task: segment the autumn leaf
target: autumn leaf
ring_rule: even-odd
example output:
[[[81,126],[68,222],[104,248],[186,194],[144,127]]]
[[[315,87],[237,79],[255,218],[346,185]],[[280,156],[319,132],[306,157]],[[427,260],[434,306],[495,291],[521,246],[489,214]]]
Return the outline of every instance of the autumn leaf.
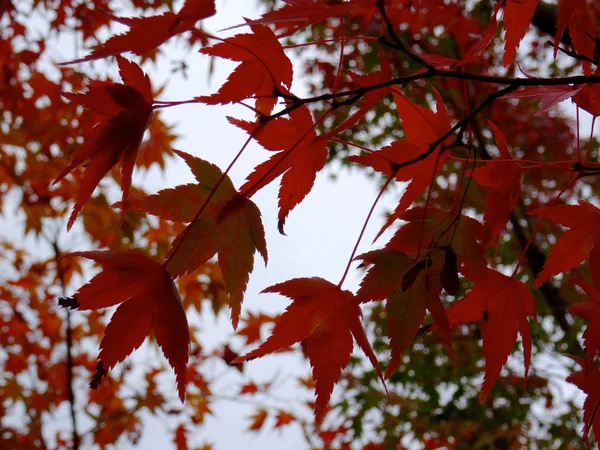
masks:
[[[484,223],[482,241],[485,245],[489,244],[493,245],[500,234],[505,228],[511,212],[518,200],[521,189],[522,167],[512,156],[508,148],[504,134],[493,122],[487,121],[494,134],[500,155],[500,157],[490,162],[486,162],[476,168],[472,178],[481,186],[487,188],[487,193],[484,214]]]
[[[249,133],[266,149],[277,153],[268,160],[258,165],[246,180],[240,191],[251,195],[276,179],[281,176],[279,199],[278,230],[283,234],[285,221],[290,211],[303,200],[312,189],[318,172],[325,166],[327,155],[326,140],[317,135],[310,111],[305,105],[289,113],[289,118],[278,118],[263,125],[232,118],[229,118],[230,122]]]
[[[100,82],[93,84],[85,94],[64,93],[71,100],[100,115],[101,119],[85,138],[85,142],[73,153],[70,164],[62,171],[53,184],[58,182],[77,167],[85,166],[83,177],[79,185],[74,207],[68,222],[67,229],[71,228],[78,214],[100,181],[117,163],[121,162],[121,187],[124,201],[128,198],[134,166],[143,135],[152,118],[152,107],[153,99],[151,85],[147,76],[138,65],[121,57],[117,57],[120,74],[124,84],[108,82]]]
[[[447,315],[440,298],[442,287],[438,279],[441,268],[429,271],[430,267],[426,264],[422,264],[407,255],[391,249],[383,249],[366,253],[356,258],[363,261],[362,266],[369,266],[369,270],[363,279],[356,296],[361,302],[386,299],[386,313],[387,334],[390,339],[391,353],[391,359],[385,375],[389,377],[397,368],[405,351],[423,324],[428,309],[438,327],[441,331],[445,342],[448,346],[450,356],[453,361],[453,352]],[[408,286],[403,283],[405,275],[412,270],[416,273]]]
[[[398,219],[427,188],[435,177],[442,169],[447,157],[447,152],[433,152],[427,156],[423,157],[429,149],[430,145],[451,129],[450,119],[441,96],[436,92],[436,112],[410,102],[399,90],[393,90],[394,97],[400,119],[401,119],[406,139],[396,141],[376,152],[350,157],[349,161],[368,166],[388,176],[394,176],[397,181],[405,181],[409,183],[398,205],[394,211],[388,218],[376,237],[378,237],[397,219]],[[412,161],[412,163],[399,169],[395,168]]]
[[[187,0],[178,14],[169,11],[160,15],[144,17],[120,17],[109,15],[111,19],[129,27],[129,30],[122,34],[114,35],[103,44],[97,47],[86,57],[63,63],[63,65],[84,62],[121,54],[125,52],[131,52],[139,55],[143,55],[152,51],[174,36],[193,29],[196,22],[216,14],[214,0]]]
[[[73,309],[92,310],[119,305],[106,328],[100,347],[96,371],[90,385],[95,388],[107,371],[123,360],[143,343],[144,339],[152,333],[157,343],[176,374],[178,392],[182,403],[185,397],[186,371],[190,339],[186,315],[181,303],[180,297],[172,278],[162,266],[146,256],[135,252],[113,251],[90,251],[86,252],[76,252],[65,255],[71,257],[83,257],[94,261],[102,266],[103,271],[76,292],[74,296],[59,298],[59,305]]]
[[[503,97],[504,99],[523,98],[539,98],[540,102],[540,108],[536,114],[541,114],[548,111],[552,107],[561,102],[576,95],[583,87],[575,87],[567,85],[563,86],[529,86],[523,87]]]
[[[587,326],[583,333],[582,337],[584,345],[583,345],[588,363],[592,364],[596,355],[600,350],[600,291],[597,286],[591,285],[580,279],[573,282],[585,291],[584,292],[588,295],[588,299],[578,302],[569,308],[569,312],[582,318],[587,321]],[[599,274],[595,274],[595,284],[600,280]],[[600,259],[600,252],[595,252],[595,258]],[[589,265],[592,266],[591,260]]]
[[[258,250],[266,265],[268,258],[264,230],[261,219],[260,211],[252,201],[237,193],[229,177],[223,175],[218,167],[201,159],[175,149],[176,154],[183,158],[192,171],[198,183],[182,185],[139,199],[131,200],[125,204],[128,209],[149,213],[170,221],[190,222],[188,228],[175,239],[167,256],[166,269],[174,278],[192,272],[218,253],[218,261],[222,274],[224,286],[229,295],[233,327],[237,327],[244,293],[254,264],[254,253]],[[201,206],[209,200],[208,204],[200,217],[195,217]],[[170,256],[176,248],[176,255]],[[120,203],[115,206],[124,206]]]
[[[583,440],[590,449],[589,436],[590,429],[592,431],[596,442],[600,442],[600,415],[598,412],[600,404],[600,371],[597,366],[589,364],[587,361],[581,358],[569,356],[575,361],[583,367],[583,370],[571,373],[565,380],[575,385],[587,395],[583,405]]]
[[[586,0],[561,0],[557,19],[554,52],[554,58],[556,58],[558,50],[563,34],[568,26],[573,49],[580,55],[593,59],[596,45],[594,38],[596,34],[596,19],[589,9]],[[590,65],[589,61],[583,61],[584,70],[589,71]]]
[[[503,60],[504,67],[507,67],[513,60],[521,41],[529,27],[537,5],[539,0],[510,0],[505,3],[504,12],[505,46],[505,50]]]
[[[337,286],[321,278],[315,277],[294,279],[266,288],[262,293],[278,293],[293,300],[277,321],[270,337],[256,349],[233,361],[239,363],[277,352],[306,339],[306,350],[312,369],[312,374],[316,384],[316,394],[315,419],[318,426],[322,423],[333,388],[350,359],[353,348],[353,338],[368,357],[383,381],[379,365],[362,327],[361,320],[362,315],[358,301],[351,292],[342,290]]]
[[[475,322],[480,322],[483,341],[483,352],[486,359],[485,375],[480,394],[481,402],[485,399],[497,380],[501,370],[512,351],[517,337],[517,333],[521,334],[524,354],[525,380],[527,380],[531,356],[532,343],[527,315],[536,318],[534,299],[529,289],[524,284],[513,278],[488,268],[483,277],[466,273],[467,276],[475,281],[474,287],[461,299],[452,304],[447,311],[449,323],[453,326]]]
[[[557,274],[568,271],[576,267],[588,257],[592,251],[600,253],[600,232],[597,225],[600,220],[600,209],[588,202],[580,200],[578,205],[561,205],[531,210],[528,214],[540,216],[570,229],[563,233],[552,248],[542,270],[538,275],[534,283],[534,287],[538,288],[551,277]]]
[[[403,214],[400,218],[407,223],[398,229],[387,244],[385,248],[416,256],[424,248],[430,253],[447,252],[452,249],[457,258],[457,269],[464,265],[469,267],[472,273],[480,275],[486,266],[483,249],[479,243],[483,233],[483,228],[480,222],[463,214],[457,215],[452,211],[446,211],[435,208],[414,207]]]
[[[270,11],[262,15],[260,19],[250,21],[251,24],[273,24],[279,27],[285,26],[288,30],[286,34],[291,34],[309,25],[323,21],[331,17],[340,15],[348,11],[357,6],[356,3],[365,3],[365,0],[357,0],[332,4],[315,0],[284,0],[285,5],[282,8]],[[372,4],[374,0],[368,0],[368,3]]]
[[[209,105],[235,103],[248,98],[256,98],[256,109],[265,115],[271,114],[278,98],[274,91],[287,92],[291,86],[293,75],[292,63],[285,54],[279,40],[272,30],[263,25],[251,24],[252,34],[238,34],[212,46],[202,49],[201,53],[240,62],[237,68],[233,71],[217,93],[207,96],[196,97]]]

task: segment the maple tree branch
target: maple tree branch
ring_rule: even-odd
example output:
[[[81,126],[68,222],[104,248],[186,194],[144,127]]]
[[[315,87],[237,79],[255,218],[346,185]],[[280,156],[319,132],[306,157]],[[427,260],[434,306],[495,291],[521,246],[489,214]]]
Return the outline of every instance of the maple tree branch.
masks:
[[[74,378],[73,345],[71,314],[70,308],[66,308],[66,355],[67,377],[67,390],[72,430],[72,439],[73,437],[72,449],[77,450],[80,448],[81,438],[79,433],[76,413],[75,409]],[[62,295],[66,296],[66,283],[63,269],[60,263],[61,253],[56,239],[51,242],[54,253],[54,258],[56,266],[57,275],[60,282],[60,286]]]

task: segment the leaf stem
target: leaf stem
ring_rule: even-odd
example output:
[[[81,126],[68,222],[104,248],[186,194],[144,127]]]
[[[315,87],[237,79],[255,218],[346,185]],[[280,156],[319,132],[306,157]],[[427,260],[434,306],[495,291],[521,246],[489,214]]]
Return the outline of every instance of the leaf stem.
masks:
[[[397,171],[395,171],[386,181],[380,190],[371,207],[364,222],[347,264],[338,285],[339,289],[343,284],[349,271],[351,265],[354,259],[359,245],[364,235],[367,226],[371,218],[377,204],[382,196],[383,193],[392,180],[395,178]]]

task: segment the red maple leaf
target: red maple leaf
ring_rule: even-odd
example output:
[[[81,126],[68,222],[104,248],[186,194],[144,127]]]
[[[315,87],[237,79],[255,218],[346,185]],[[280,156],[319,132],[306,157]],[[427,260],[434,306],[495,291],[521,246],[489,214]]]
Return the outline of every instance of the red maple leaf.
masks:
[[[501,130],[493,122],[487,121],[494,134],[500,155],[500,157],[488,163],[484,163],[475,170],[472,178],[481,186],[487,188],[487,193],[484,214],[484,226],[482,240],[484,244],[493,244],[498,236],[504,229],[512,211],[519,197],[521,189],[522,167],[512,156],[508,149],[505,137]],[[515,161],[510,163],[504,161]]]
[[[504,99],[519,98],[540,98],[540,107],[536,113],[539,114],[546,112],[555,105],[577,94],[583,88],[566,85],[564,86],[529,86],[523,87],[503,97]]]
[[[497,380],[501,370],[512,351],[517,337],[517,332],[521,334],[523,346],[525,374],[525,380],[527,380],[531,356],[532,343],[527,316],[536,316],[534,299],[529,289],[524,284],[513,278],[487,268],[484,276],[474,275],[466,271],[465,275],[474,280],[475,285],[463,298],[450,306],[447,311],[448,319],[451,326],[475,322],[480,322],[483,341],[483,352],[486,359],[485,375],[480,394],[481,402],[485,399]]]
[[[117,57],[121,77],[124,83],[100,82],[93,84],[85,94],[63,94],[72,101],[78,103],[100,115],[101,119],[85,138],[85,142],[72,154],[71,162],[60,174],[54,182],[55,184],[78,166],[85,166],[83,177],[79,185],[74,207],[68,222],[67,229],[71,228],[79,212],[100,181],[117,163],[121,160],[121,187],[124,200],[128,198],[130,189],[133,170],[143,135],[152,118],[153,111],[152,107],[153,99],[151,85],[147,76],[138,65],[121,57]]]
[[[595,15],[591,13],[586,0],[561,0],[557,19],[554,52],[555,59],[563,35],[568,25],[573,48],[578,54],[593,59],[596,45],[596,43],[592,36],[596,37],[596,20]],[[590,63],[584,60],[583,64],[586,71],[590,69]]]
[[[571,373],[566,380],[575,385],[587,395],[583,407],[583,420],[584,424],[583,431],[583,438],[589,450],[590,447],[589,438],[589,431],[592,429],[595,441],[600,443],[600,416],[599,412],[600,402],[600,371],[597,366],[591,365],[585,360],[581,358],[569,356],[575,361],[583,367],[582,371]]]
[[[505,3],[504,12],[505,46],[505,50],[503,60],[504,67],[507,67],[513,60],[521,41],[529,27],[537,5],[539,0],[510,0]]]
[[[282,175],[279,196],[278,230],[282,233],[286,218],[291,210],[302,201],[312,188],[317,174],[325,165],[327,158],[326,140],[315,133],[315,126],[310,111],[305,105],[289,113],[289,118],[278,118],[264,125],[231,118],[230,122],[251,134],[265,149],[278,152],[268,160],[258,165],[248,177],[240,191],[251,195]]]
[[[591,252],[600,253],[600,232],[597,225],[600,220],[600,209],[588,202],[580,201],[578,205],[562,205],[536,209],[528,212],[532,215],[545,216],[545,218],[570,229],[563,233],[552,248],[544,266],[534,282],[534,286],[538,288],[552,276],[573,269],[586,259]]]
[[[319,426],[322,422],[331,393],[343,370],[348,364],[353,347],[353,338],[365,353],[383,380],[376,358],[365,334],[360,319],[362,315],[358,301],[351,292],[342,290],[337,286],[321,277],[293,279],[267,288],[262,293],[279,293],[293,300],[277,321],[271,336],[259,347],[232,362],[239,363],[279,351],[306,339],[306,350],[311,366],[316,391],[315,420]]]
[[[447,152],[433,152],[425,157],[430,145],[446,133],[451,128],[450,119],[441,96],[436,92],[436,99],[437,111],[435,112],[411,102],[396,89],[394,89],[394,98],[397,106],[398,114],[402,122],[406,140],[396,141],[378,151],[348,158],[353,162],[372,167],[376,170],[388,176],[395,176],[396,181],[408,181],[409,183],[398,205],[379,232],[378,237],[397,219],[398,219],[427,188],[435,177],[441,170],[447,158]],[[398,170],[394,167],[411,161],[415,162]]]
[[[356,296],[361,301],[365,301],[386,299],[386,317],[387,331],[391,344],[391,359],[386,371],[386,377],[390,376],[396,369],[402,360],[402,356],[423,323],[427,309],[431,314],[435,322],[442,333],[452,360],[453,353],[448,320],[445,309],[440,298],[442,287],[436,279],[439,275],[439,268],[430,272],[427,264],[421,264],[408,256],[394,250],[384,249],[366,253],[357,257],[363,260],[363,265],[371,265],[361,284]],[[410,283],[405,282],[407,275],[412,271],[416,272]]]
[[[90,259],[103,266],[103,271],[82,287],[71,297],[59,299],[59,304],[72,309],[93,310],[120,304],[112,316],[100,345],[99,361],[90,386],[95,388],[107,372],[141,345],[147,336],[152,333],[176,375],[178,392],[182,403],[185,397],[186,369],[190,341],[187,319],[176,287],[170,275],[160,264],[145,256],[135,252],[113,251],[89,251],[71,253],[64,256],[76,256]]]
[[[589,364],[592,364],[594,358],[600,349],[600,292],[597,287],[589,284],[580,279],[574,282],[585,291],[589,298],[579,302],[569,308],[569,312],[582,318],[588,322],[587,326],[582,336],[586,355]]]
[[[63,65],[83,62],[121,54],[125,52],[132,52],[138,55],[143,55],[157,48],[173,36],[193,29],[196,22],[216,14],[214,0],[187,0],[179,13],[167,12],[161,15],[142,17],[120,17],[109,15],[111,19],[130,28],[127,32],[113,36],[104,43],[96,48],[86,57],[63,63]]]
[[[233,71],[217,93],[207,96],[196,97],[207,104],[224,104],[238,102],[248,98],[255,98],[257,110],[266,115],[270,114],[276,104],[277,98],[275,91],[286,92],[291,86],[293,75],[293,68],[291,62],[284,52],[280,42],[272,30],[263,25],[251,24],[252,34],[238,34],[210,47],[201,49],[201,53],[240,62],[241,64]]]
[[[218,167],[201,159],[180,151],[174,151],[183,158],[192,171],[199,184],[182,185],[139,199],[131,200],[124,204],[119,203],[115,206],[125,205],[128,209],[149,213],[171,221],[192,222],[187,229],[176,238],[167,256],[166,269],[174,278],[192,272],[218,253],[218,261],[222,274],[225,288],[229,295],[233,327],[237,327],[244,293],[254,264],[254,254],[257,250],[267,264],[268,258],[264,230],[259,209],[252,201],[239,194],[228,176],[224,176]],[[201,215],[196,217],[198,210],[208,199],[211,194],[210,201]],[[219,187],[215,190],[217,182],[222,179]],[[171,259],[171,253],[176,249],[176,253]]]

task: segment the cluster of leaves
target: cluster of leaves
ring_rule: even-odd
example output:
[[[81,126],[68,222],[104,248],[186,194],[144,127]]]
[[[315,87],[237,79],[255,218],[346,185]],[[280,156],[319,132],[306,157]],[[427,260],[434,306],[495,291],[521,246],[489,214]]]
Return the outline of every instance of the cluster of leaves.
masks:
[[[348,448],[361,437],[365,448],[394,448],[410,433],[427,448],[452,447],[543,445],[544,439],[524,429],[528,413],[505,420],[468,422],[497,409],[497,399],[517,402],[518,385],[528,385],[539,395],[552,402],[547,378],[529,375],[534,345],[539,351],[543,325],[532,335],[530,320],[552,315],[571,345],[566,349],[583,369],[566,378],[585,393],[583,439],[600,432],[597,352],[600,348],[600,237],[594,223],[600,212],[594,204],[600,167],[597,147],[590,136],[585,149],[555,105],[569,99],[595,119],[599,115],[596,22],[599,11],[583,1],[562,1],[556,15],[553,51],[564,53],[572,67],[548,77],[518,76],[515,67],[516,50],[541,8],[538,1],[477,2],[470,6],[445,1],[351,0],[342,2],[290,1],[247,23],[247,30],[225,39],[209,35],[194,25],[215,12],[213,0],[189,0],[175,13],[135,18],[103,15],[130,28],[97,46],[89,55],[63,64],[61,84],[40,87],[39,95],[55,92],[44,123],[65,122],[61,135],[34,139],[14,132],[3,146],[6,183],[59,218],[66,214],[54,199],[76,201],[66,225],[71,228],[81,213],[85,226],[87,205],[103,210],[130,245],[107,243],[105,230],[89,235],[111,250],[75,252],[62,259],[54,242],[55,280],[66,287],[65,265],[80,256],[97,262],[103,270],[71,296],[61,296],[60,306],[91,311],[119,304],[103,334],[97,363],[86,362],[94,389],[151,333],[175,372],[180,400],[191,390],[192,423],[199,423],[208,409],[197,404],[211,393],[195,368],[208,357],[190,347],[185,283],[175,282],[193,276],[198,284],[209,271],[212,281],[202,284],[201,295],[228,300],[234,330],[238,327],[244,294],[257,251],[267,263],[267,247],[260,211],[251,198],[258,190],[280,179],[277,228],[282,234],[290,213],[312,191],[316,177],[330,158],[346,156],[346,164],[380,173],[384,180],[341,278],[337,283],[317,277],[288,280],[265,289],[293,300],[260,347],[240,357],[228,348],[224,358],[234,365],[280,351],[300,341],[310,363],[315,392],[315,424],[324,447]],[[142,67],[120,55],[129,52],[151,59],[167,40],[183,32],[202,42],[217,41],[200,52],[240,63],[216,93],[194,97],[185,103],[245,105],[254,118],[228,118],[250,136],[225,171],[198,157],[177,150],[198,182],[151,194],[132,193],[131,178],[136,162],[143,162],[145,128],[155,126],[159,109],[179,103],[158,100]],[[436,426],[414,413],[407,428],[389,412],[398,406],[408,418],[433,396],[443,394],[422,382],[421,391],[404,392],[419,384],[418,377],[400,375],[421,363],[421,373],[442,364],[426,355],[424,342],[453,364],[464,373],[456,384],[454,408],[431,409],[443,424]],[[286,50],[311,46],[338,55],[331,64],[325,57],[310,66],[320,76],[319,93],[301,98],[290,90],[295,76]],[[407,185],[377,237],[402,220],[384,247],[356,255],[360,241],[383,193],[398,181]],[[122,82],[92,80],[84,84],[69,64],[115,56]],[[245,183],[237,190],[227,173],[253,140],[273,155],[249,172]],[[122,200],[109,209],[95,203],[92,196],[101,180],[120,163]],[[6,103],[11,125],[32,132],[21,120],[17,85],[26,89],[8,65]],[[66,168],[45,170],[43,180],[22,174],[55,157],[55,147],[72,156]],[[367,270],[356,294],[341,288],[355,259]],[[474,398],[468,388],[483,371],[478,408],[467,418],[457,403]],[[502,370],[521,335],[523,369],[508,375]],[[348,392],[358,392],[332,410],[328,405],[334,386],[342,377]],[[363,433],[365,414],[375,408],[383,417],[373,436]],[[566,309],[587,321],[580,356],[575,331]],[[371,372],[351,357],[355,340],[374,368]],[[249,429],[260,430],[270,412],[260,407]],[[567,446],[577,441],[566,424],[556,432]],[[484,365],[464,356],[478,346],[481,337]],[[297,417],[279,410],[276,427],[291,424]],[[167,127],[158,125],[159,145],[169,146]],[[38,142],[34,151],[11,151],[22,142]],[[72,136],[74,121],[83,129],[81,146]],[[184,447],[185,425],[175,433],[178,446]],[[154,251],[132,251],[141,242],[153,244]],[[140,407],[156,408],[149,391]],[[69,355],[74,329],[68,324],[66,338]],[[533,61],[543,58],[543,51],[532,45]],[[370,313],[366,332],[361,321],[363,308]],[[42,234],[41,212],[31,228]],[[581,275],[555,277],[578,269],[585,262]],[[270,318],[254,320],[254,334]],[[384,129],[379,142],[370,138],[376,128]],[[72,377],[73,362],[66,361],[66,377]],[[1,15],[17,17],[10,5]],[[244,394],[256,392],[256,385],[248,385]],[[547,259],[540,248],[551,248]],[[568,228],[562,235],[556,225]]]

